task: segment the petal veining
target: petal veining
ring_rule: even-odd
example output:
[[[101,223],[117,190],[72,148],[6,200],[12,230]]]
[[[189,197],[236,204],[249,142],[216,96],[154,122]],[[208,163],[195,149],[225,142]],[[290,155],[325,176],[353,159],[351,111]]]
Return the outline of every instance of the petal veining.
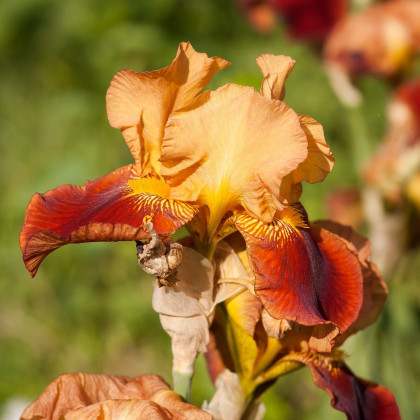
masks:
[[[170,113],[175,110],[181,108],[191,102],[209,82],[214,74],[230,64],[219,57],[209,57],[203,53],[197,53],[189,43],[180,43],[176,57],[170,66],[154,71],[141,73],[130,70],[122,70],[115,75],[107,92],[107,111],[109,121],[112,127],[121,129],[125,140],[132,153],[141,175],[145,175],[149,173],[159,173],[159,159],[164,127]]]
[[[369,419],[374,420],[399,420],[400,416],[398,407],[395,398],[390,390],[381,385],[366,381],[355,376],[350,370],[342,361],[316,353],[309,352],[305,353],[291,353],[283,359],[301,362],[307,365],[311,370],[316,385],[321,388],[327,391],[331,398],[331,405],[338,410],[344,412],[349,420]]]
[[[259,229],[252,229],[252,218],[244,215],[236,219],[236,225],[246,240],[250,260],[255,276],[255,291],[262,301],[265,308],[273,318],[295,321],[303,325],[314,325],[332,322],[342,331],[346,330],[357,318],[363,299],[363,277],[357,256],[347,247],[346,242],[336,235],[324,229],[317,228],[313,224],[309,229],[300,227],[281,219],[281,214],[271,224]],[[262,222],[255,220],[255,225]]]
[[[133,241],[147,238],[148,234],[142,227],[145,221],[152,221],[156,232],[162,235],[170,235],[190,220],[196,214],[196,208],[186,203],[179,203],[169,199],[131,188],[130,181],[135,187],[139,177],[133,164],[121,168],[99,179],[87,182],[85,186],[62,185],[44,194],[34,194],[27,208],[24,223],[20,236],[20,244],[25,265],[33,277],[44,258],[54,250],[68,243],[111,241]],[[166,190],[162,188],[163,196]]]
[[[209,227],[210,235],[214,232],[223,216],[229,210],[243,206],[251,214],[266,222],[270,222],[278,209],[282,210],[289,198],[280,196],[280,187],[282,179],[298,166],[307,157],[307,139],[301,127],[296,113],[281,101],[268,99],[264,97],[251,88],[231,84],[200,97],[187,110],[174,113],[169,120],[165,132],[162,149],[162,175],[170,186],[174,198],[189,201],[195,201],[208,206],[210,214],[209,219]]]

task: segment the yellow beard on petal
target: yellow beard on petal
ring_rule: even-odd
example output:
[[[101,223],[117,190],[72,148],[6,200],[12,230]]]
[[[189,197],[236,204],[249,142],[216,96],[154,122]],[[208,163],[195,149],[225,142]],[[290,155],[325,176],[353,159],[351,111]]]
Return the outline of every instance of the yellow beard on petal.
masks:
[[[257,238],[263,238],[270,242],[278,242],[280,245],[280,240],[286,240],[292,233],[297,232],[300,237],[301,234],[297,228],[307,228],[308,226],[303,218],[302,214],[297,209],[292,206],[288,206],[282,211],[277,213],[273,221],[267,224],[255,218],[251,217],[245,213],[239,213],[235,215],[235,222],[238,228],[248,234]]]
[[[141,178],[129,180],[128,183],[132,191],[131,195],[137,195],[141,194],[154,195],[166,198],[170,198],[170,188],[162,179],[154,177],[149,176]]]

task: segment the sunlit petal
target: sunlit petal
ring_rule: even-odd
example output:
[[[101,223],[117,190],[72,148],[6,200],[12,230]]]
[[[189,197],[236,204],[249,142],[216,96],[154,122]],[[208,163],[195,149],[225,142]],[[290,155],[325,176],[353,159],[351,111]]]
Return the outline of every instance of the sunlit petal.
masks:
[[[319,354],[308,352],[309,353],[291,354],[285,357],[286,360],[294,361],[298,361],[307,365],[311,370],[316,385],[321,388],[327,391],[331,398],[331,405],[336,409],[344,412],[349,420],[369,419],[372,420],[396,420],[400,419],[399,409],[392,393],[386,388],[382,386],[356,377],[344,363],[338,360]]]
[[[179,396],[169,388],[161,377],[154,375],[142,375],[132,378],[127,376],[109,375],[101,375],[77,373],[62,375],[55,379],[29,407],[22,414],[21,420],[58,420],[62,418],[67,419],[85,419],[94,420],[98,419],[115,420],[123,418],[133,420],[144,418],[168,420],[177,419],[189,419],[210,420],[210,415],[189,404],[182,402]]]
[[[119,169],[101,178],[87,182],[85,186],[63,185],[44,194],[35,194],[28,205],[24,223],[20,236],[20,244],[25,264],[30,273],[34,276],[43,259],[54,250],[69,243],[108,241],[133,241],[147,238],[148,234],[142,229],[145,219],[153,222],[156,232],[162,235],[170,235],[190,220],[197,211],[194,207],[185,203],[178,203],[165,197],[167,187],[162,180],[156,185],[156,181],[150,182],[146,179],[140,180],[133,164]],[[162,187],[157,189],[158,184]]]
[[[298,165],[299,166],[283,179],[281,187],[281,195],[289,197],[292,202],[298,201],[302,192],[301,182],[304,181],[311,183],[315,183],[323,181],[328,174],[332,169],[334,165],[334,158],[325,140],[324,133],[322,125],[312,118],[305,115],[298,115],[301,126],[307,137],[308,143],[308,155],[306,159]]]
[[[242,204],[249,213],[267,222],[271,221],[276,210],[281,209],[288,203],[288,197],[280,197],[280,187],[282,179],[299,165],[307,156],[307,140],[296,113],[281,101],[267,99],[251,88],[235,85],[227,85],[213,92],[203,95],[184,112],[178,112],[172,115],[168,122],[162,149],[162,175],[172,188],[173,198],[190,201],[197,201],[208,206],[210,212],[209,231],[213,234],[225,213]]]
[[[257,58],[257,63],[263,74],[264,78],[261,86],[260,93],[264,96],[271,99],[283,99],[284,95],[284,85],[287,78],[291,72],[296,62],[290,57],[281,55],[263,54]]]
[[[269,314],[278,319],[292,320],[304,325],[313,325],[332,322],[342,331],[346,330],[356,319],[362,303],[362,274],[358,259],[354,252],[349,249],[344,240],[329,231],[312,226],[309,229],[298,211],[288,208],[269,224],[265,224],[244,214],[237,214],[236,224],[246,240],[251,264],[256,277],[254,289]]]
[[[120,128],[134,158],[141,176],[151,172],[159,173],[159,159],[164,127],[169,115],[173,111],[181,108],[193,100],[207,84],[215,73],[229,65],[227,61],[217,57],[209,58],[205,53],[197,53],[189,43],[180,43],[176,58],[170,66],[155,71],[139,73],[131,70],[122,70],[116,74],[107,93],[107,108],[108,116],[111,126],[115,128]]]

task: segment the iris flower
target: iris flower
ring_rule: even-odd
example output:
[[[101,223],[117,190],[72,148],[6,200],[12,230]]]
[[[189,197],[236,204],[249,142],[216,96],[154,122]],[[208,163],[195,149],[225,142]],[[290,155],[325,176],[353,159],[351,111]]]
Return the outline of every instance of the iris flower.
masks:
[[[172,420],[176,419],[193,420],[211,420],[211,416],[198,408],[182,401],[180,397],[157,375],[140,375],[134,378],[118,375],[104,375],[75,373],[62,375],[55,379],[30,406],[28,406],[22,415],[20,420],[56,420],[60,419],[71,420],[81,419],[98,420],[138,419],[145,418],[153,420]]]
[[[107,92],[107,111],[111,126],[120,129],[134,159],[134,163],[120,168],[101,178],[87,182],[85,186],[62,185],[44,194],[35,194],[29,203],[20,237],[20,244],[27,269],[34,277],[44,257],[64,244],[97,241],[137,241],[151,238],[146,225],[151,222],[156,233],[165,240],[184,225],[191,234],[197,251],[210,260],[219,241],[237,231],[242,234],[247,244],[254,280],[251,286],[270,315],[275,318],[293,321],[303,325],[332,324],[342,333],[356,320],[363,301],[363,278],[356,252],[348,247],[346,241],[327,229],[310,224],[303,208],[298,202],[302,189],[301,182],[321,182],[332,168],[334,159],[324,138],[322,126],[310,117],[297,114],[282,100],[284,83],[295,63],[290,57],[265,54],[258,57],[257,62],[264,76],[259,92],[250,87],[228,84],[214,90],[200,93],[215,73],[228,65],[228,61],[196,52],[189,43],[181,43],[172,65],[159,70],[140,73],[130,70],[122,70],[115,75]]]
[[[231,404],[228,400],[234,395],[237,400],[236,406],[242,407],[242,413],[256,407],[259,397],[278,377],[305,366],[310,368],[316,385],[329,393],[333,407],[346,413],[348,418],[354,420],[363,418],[396,420],[400,418],[398,407],[391,392],[384,387],[361,379],[355,376],[344,362],[344,354],[338,348],[348,337],[372,324],[377,318],[387,297],[387,288],[375,265],[369,261],[369,242],[349,228],[332,222],[318,222],[322,226],[340,235],[347,243],[348,247],[358,252],[358,263],[363,273],[363,304],[357,318],[343,334],[336,334],[328,325],[304,326],[291,322],[272,318],[264,309],[259,299],[246,290],[228,299],[220,306],[212,327],[212,339],[206,356],[211,377],[223,392],[217,392],[209,405],[210,412],[228,411]],[[239,258],[236,263],[244,270],[250,269],[244,256],[245,245],[242,239],[237,236],[224,243],[232,246]],[[226,369],[237,376],[240,386],[226,373]]]

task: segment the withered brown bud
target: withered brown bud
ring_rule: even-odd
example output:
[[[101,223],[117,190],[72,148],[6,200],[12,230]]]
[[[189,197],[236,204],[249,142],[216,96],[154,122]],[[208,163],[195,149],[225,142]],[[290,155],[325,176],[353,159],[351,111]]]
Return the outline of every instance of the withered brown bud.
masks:
[[[137,241],[137,254],[139,266],[146,272],[156,277],[158,282],[159,286],[171,286],[176,283],[177,279],[176,276],[178,267],[182,260],[182,245],[174,242],[171,238],[166,239],[164,242],[155,231],[152,223],[150,222],[145,224],[145,228],[151,237],[150,241],[146,243]]]

